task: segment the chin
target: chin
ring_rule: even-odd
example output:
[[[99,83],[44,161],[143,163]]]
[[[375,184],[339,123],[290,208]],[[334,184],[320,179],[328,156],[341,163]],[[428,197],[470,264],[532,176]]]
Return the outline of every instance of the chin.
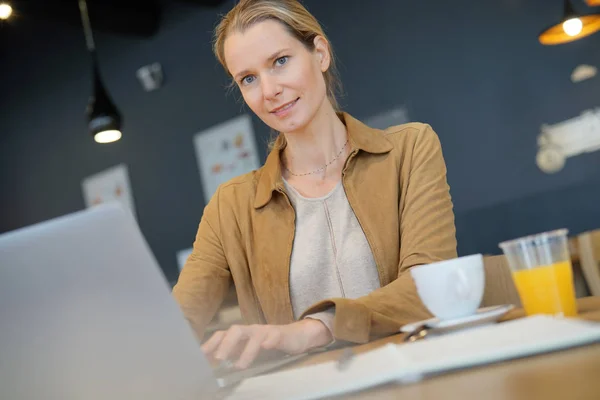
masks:
[[[307,125],[306,121],[295,118],[295,119],[287,121],[281,122],[281,121],[277,124],[278,126],[277,130],[281,132],[287,133],[291,133],[296,131],[301,130]]]
[[[272,121],[272,124],[267,124],[272,128],[277,131],[287,133],[291,133],[303,130],[310,122],[312,118],[308,113],[303,110],[296,110],[297,112],[290,116],[286,118],[281,119],[274,116],[270,116],[270,121]]]

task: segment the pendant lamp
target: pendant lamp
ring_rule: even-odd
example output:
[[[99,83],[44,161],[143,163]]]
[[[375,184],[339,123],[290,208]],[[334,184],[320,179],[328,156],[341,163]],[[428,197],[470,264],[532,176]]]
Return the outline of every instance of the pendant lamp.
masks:
[[[122,135],[121,130],[122,118],[120,113],[112,101],[101,79],[92,31],[88,13],[86,0],[79,0],[79,6],[86,39],[87,48],[90,55],[92,64],[93,92],[90,97],[87,109],[88,128],[95,141],[99,143],[108,143],[116,141],[120,139]]]
[[[558,23],[544,30],[538,37],[541,44],[546,45],[554,45],[566,43],[574,41],[590,35],[600,30],[600,13],[590,14],[580,14],[575,11],[569,0],[564,0],[564,14],[562,20]]]
[[[0,4],[0,20],[7,20],[12,14],[13,10],[9,3],[8,4],[3,2],[1,3]]]

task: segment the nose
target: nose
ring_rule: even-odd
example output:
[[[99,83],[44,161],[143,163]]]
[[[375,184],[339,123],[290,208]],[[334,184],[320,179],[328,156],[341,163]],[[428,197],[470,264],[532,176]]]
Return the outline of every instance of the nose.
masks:
[[[266,100],[271,100],[277,98],[281,94],[282,90],[281,85],[277,82],[277,78],[273,76],[265,76],[261,77],[261,84],[262,88],[263,96]]]

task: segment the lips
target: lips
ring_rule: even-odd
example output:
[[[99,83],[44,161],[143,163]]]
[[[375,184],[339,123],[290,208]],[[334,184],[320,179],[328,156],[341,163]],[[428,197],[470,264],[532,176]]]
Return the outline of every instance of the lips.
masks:
[[[277,108],[270,111],[270,113],[277,114],[283,113],[293,107],[299,99],[298,97],[297,99],[296,99],[281,106]]]

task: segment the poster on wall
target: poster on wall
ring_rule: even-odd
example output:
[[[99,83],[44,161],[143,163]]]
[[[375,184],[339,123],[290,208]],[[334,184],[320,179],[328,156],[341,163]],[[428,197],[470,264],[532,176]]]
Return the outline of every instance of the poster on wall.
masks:
[[[181,271],[183,268],[188,258],[192,252],[194,248],[188,248],[181,250],[176,253],[177,262],[179,271]]]
[[[127,166],[123,164],[121,164],[85,178],[82,182],[83,195],[86,207],[92,207],[96,205],[112,202],[118,202],[125,208],[130,210],[135,217],[136,215]]]
[[[219,185],[235,177],[259,168],[259,159],[250,115],[245,114],[195,134],[193,141],[206,203],[212,197]]]
[[[364,122],[367,126],[378,129],[385,129],[389,127],[406,123],[410,122],[408,111],[405,106],[400,106],[387,110],[383,111],[375,115],[373,115],[365,119]]]

